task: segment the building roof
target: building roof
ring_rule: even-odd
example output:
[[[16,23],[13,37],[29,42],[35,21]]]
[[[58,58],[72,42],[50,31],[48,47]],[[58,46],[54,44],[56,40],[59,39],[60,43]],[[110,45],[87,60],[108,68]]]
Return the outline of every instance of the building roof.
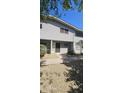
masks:
[[[54,16],[49,15],[48,18],[49,19],[53,20],[58,22],[71,28],[77,31],[81,31],[82,33],[82,30],[66,22],[65,21]]]

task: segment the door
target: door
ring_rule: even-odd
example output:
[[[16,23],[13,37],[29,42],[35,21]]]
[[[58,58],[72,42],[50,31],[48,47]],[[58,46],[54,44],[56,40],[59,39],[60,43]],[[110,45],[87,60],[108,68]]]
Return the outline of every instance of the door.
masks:
[[[60,53],[60,43],[56,43],[56,53]]]

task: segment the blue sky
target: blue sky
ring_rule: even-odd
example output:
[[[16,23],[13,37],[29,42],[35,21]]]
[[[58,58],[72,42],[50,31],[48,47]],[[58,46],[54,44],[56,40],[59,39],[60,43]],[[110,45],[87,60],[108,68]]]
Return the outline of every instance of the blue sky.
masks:
[[[83,13],[82,12],[74,11],[68,11],[64,13],[67,15],[63,15],[59,18],[61,19],[79,28],[79,29],[83,29]]]
[[[64,11],[60,3],[58,3],[59,8],[59,12],[61,15],[59,18],[77,27],[78,28],[83,30],[83,12],[79,12],[76,10],[72,10]],[[52,15],[52,12],[51,13]]]

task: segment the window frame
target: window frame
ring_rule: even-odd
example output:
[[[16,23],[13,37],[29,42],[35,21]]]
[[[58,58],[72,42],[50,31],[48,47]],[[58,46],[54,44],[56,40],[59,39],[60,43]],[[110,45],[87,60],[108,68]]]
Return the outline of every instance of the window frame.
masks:
[[[63,33],[68,34],[69,32],[69,30],[65,28],[60,28],[60,33]]]

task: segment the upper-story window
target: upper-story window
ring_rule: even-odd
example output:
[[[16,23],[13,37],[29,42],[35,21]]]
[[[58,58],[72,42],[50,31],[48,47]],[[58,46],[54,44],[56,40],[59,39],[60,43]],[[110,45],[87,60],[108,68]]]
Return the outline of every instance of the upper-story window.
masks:
[[[76,30],[75,35],[79,37],[83,37],[83,32],[79,31],[77,31]]]
[[[63,33],[69,34],[68,33],[69,30],[64,28],[60,28],[60,32]]]

